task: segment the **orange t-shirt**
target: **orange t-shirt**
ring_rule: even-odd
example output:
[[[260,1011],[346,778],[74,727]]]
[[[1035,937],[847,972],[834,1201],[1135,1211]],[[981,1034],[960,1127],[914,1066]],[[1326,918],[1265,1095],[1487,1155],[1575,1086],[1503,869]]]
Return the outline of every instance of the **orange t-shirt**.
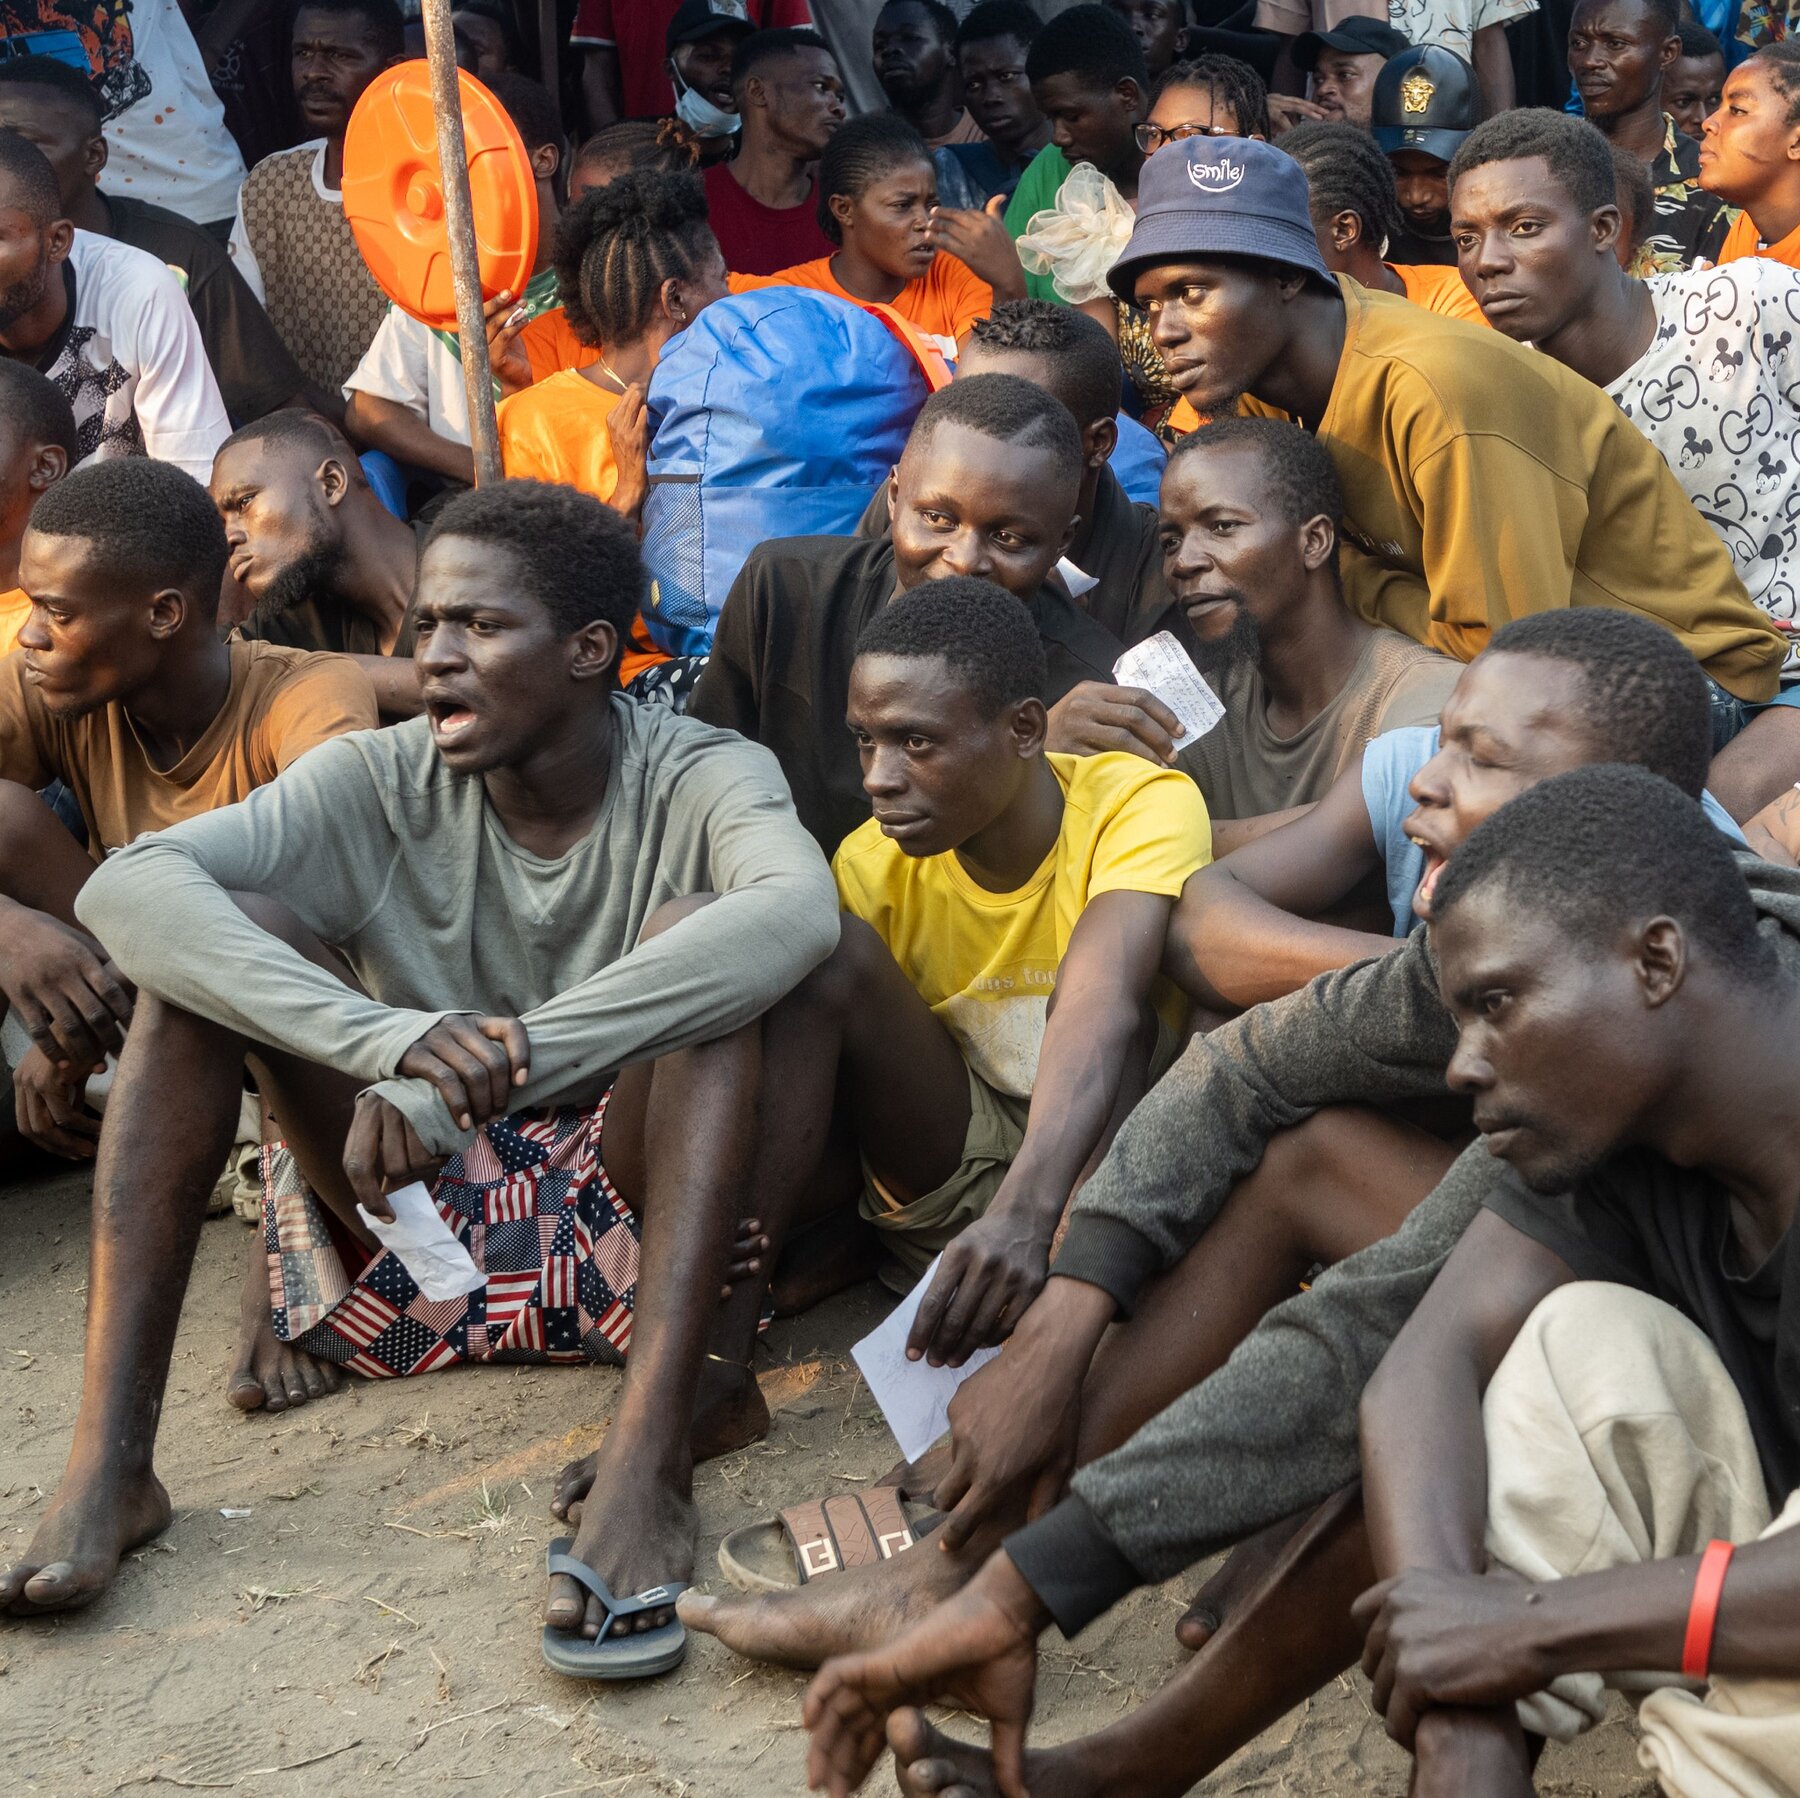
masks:
[[[606,422],[621,396],[592,382],[573,368],[551,373],[535,385],[502,401],[497,409],[498,436],[506,476],[569,485],[609,503],[617,489],[618,471]],[[624,686],[646,669],[671,659],[648,638],[640,613],[622,653],[618,679]]]
[[[1399,277],[1405,289],[1405,297],[1428,311],[1486,326],[1488,322],[1456,266],[1438,265],[1387,265],[1392,272]]]
[[[621,396],[592,382],[573,368],[550,373],[532,386],[501,401],[497,409],[499,442],[506,476],[568,484],[606,503],[612,499],[619,475],[605,422]]]
[[[577,368],[593,362],[595,354],[593,348],[583,343],[568,322],[565,310],[560,305],[539,315],[521,329],[517,341],[526,354],[534,382],[540,382],[555,372]]]
[[[28,620],[32,603],[22,587],[0,594],[0,656],[8,655],[16,648],[19,635]]]
[[[1748,211],[1742,211],[1731,226],[1717,259],[1720,265],[1752,256],[1758,256],[1800,269],[1800,227],[1777,242],[1764,246]]]
[[[992,289],[954,256],[939,251],[925,276],[906,284],[891,303],[894,310],[929,337],[948,358],[955,359],[959,341],[975,323],[991,314],[994,302]],[[811,288],[861,305],[832,275],[830,258],[822,258],[763,277],[734,277],[733,292],[781,285]]]
[[[75,718],[50,712],[26,678],[21,653],[0,659],[0,777],[37,789],[60,777],[73,790],[87,826],[89,850],[96,862],[141,835],[241,800],[316,745],[346,731],[374,729],[379,722],[373,690],[361,668],[347,656],[311,653],[261,642],[235,641],[229,645],[230,680],[225,701],[205,732],[171,768],[157,767],[121,703],[112,702]]]

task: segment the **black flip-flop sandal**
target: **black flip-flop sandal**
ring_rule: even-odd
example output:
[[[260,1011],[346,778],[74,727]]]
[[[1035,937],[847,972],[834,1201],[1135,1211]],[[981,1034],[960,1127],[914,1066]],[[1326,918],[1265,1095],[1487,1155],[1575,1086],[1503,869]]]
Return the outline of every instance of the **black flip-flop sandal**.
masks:
[[[618,1635],[612,1633],[619,1622],[652,1611],[671,1607],[688,1586],[685,1582],[654,1587],[622,1601],[614,1596],[604,1581],[590,1567],[570,1554],[573,1538],[562,1538],[548,1544],[547,1573],[568,1576],[601,1602],[606,1614],[597,1638],[591,1640],[579,1633],[544,1627],[541,1640],[542,1655],[551,1668],[570,1677],[602,1681],[620,1681],[651,1677],[673,1669],[684,1659],[687,1648],[687,1632],[678,1618],[654,1630]]]

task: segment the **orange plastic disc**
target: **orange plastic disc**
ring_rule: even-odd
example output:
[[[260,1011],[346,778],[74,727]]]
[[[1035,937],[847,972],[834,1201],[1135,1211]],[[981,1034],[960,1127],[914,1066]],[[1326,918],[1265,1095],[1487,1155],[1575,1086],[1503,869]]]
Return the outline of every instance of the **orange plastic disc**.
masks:
[[[364,260],[380,288],[407,313],[431,327],[454,329],[456,316],[443,187],[428,66],[423,59],[398,64],[377,77],[360,98],[347,125],[341,193],[344,211]],[[523,294],[536,260],[539,226],[535,182],[524,143],[500,101],[477,81],[459,69],[458,76],[483,299],[490,300],[503,290]]]

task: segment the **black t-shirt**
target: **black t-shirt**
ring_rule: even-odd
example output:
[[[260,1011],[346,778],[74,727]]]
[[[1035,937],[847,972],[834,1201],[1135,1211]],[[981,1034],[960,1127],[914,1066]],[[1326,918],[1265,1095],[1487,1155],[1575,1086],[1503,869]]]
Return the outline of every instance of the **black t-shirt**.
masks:
[[[711,655],[690,702],[689,716],[733,730],[773,750],[788,780],[800,819],[828,855],[871,814],[856,749],[845,722],[850,672],[861,629],[897,591],[893,546],[885,539],[815,536],[774,540],[759,547],[746,562],[721,611]],[[1058,588],[1047,584],[1030,602],[1051,672],[1048,704],[1084,681],[1107,681],[1123,646]]]
[[[314,652],[377,656],[384,654],[377,623],[336,596],[310,596],[282,612],[266,617],[250,616],[236,631],[243,638]],[[409,604],[393,649],[387,653],[398,659],[411,659],[415,646],[414,614]],[[427,528],[415,520],[413,526],[417,553],[422,554]]]
[[[183,285],[234,428],[261,417],[292,399],[305,385],[304,376],[226,251],[209,232],[172,211],[132,198],[104,194],[116,240],[151,254],[171,269]]]
[[[1779,1505],[1800,1483],[1800,1227],[1792,1228],[1761,1268],[1745,1269],[1731,1225],[1729,1193],[1706,1174],[1680,1168],[1648,1150],[1635,1150],[1615,1158],[1569,1193],[1543,1197],[1510,1171],[1485,1203],[1514,1227],[1559,1255],[1581,1279],[1604,1280],[1639,1289],[1674,1306],[1706,1332],[1743,1399],[1771,1498]]]
[[[1096,485],[1093,523],[1078,566],[1095,584],[1080,595],[1076,605],[1127,648],[1159,630],[1172,630],[1188,645],[1187,623],[1166,582],[1160,544],[1160,520],[1155,508],[1132,501],[1109,466],[1102,468]],[[877,488],[857,527],[855,536],[886,540],[890,534],[887,483]]]
[[[1449,234],[1441,238],[1421,236],[1404,227],[1401,232],[1388,241],[1386,259],[1398,266],[1456,266],[1458,262],[1455,244]]]

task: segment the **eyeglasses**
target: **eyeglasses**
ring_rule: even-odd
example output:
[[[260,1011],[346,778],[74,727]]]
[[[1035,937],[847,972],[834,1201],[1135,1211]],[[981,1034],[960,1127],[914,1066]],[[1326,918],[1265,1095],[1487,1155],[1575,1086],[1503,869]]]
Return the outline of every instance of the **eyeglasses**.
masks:
[[[1167,128],[1148,123],[1137,126],[1134,133],[1136,143],[1144,154],[1151,155],[1168,143],[1195,137],[1236,136],[1236,130],[1215,124],[1185,123]]]

